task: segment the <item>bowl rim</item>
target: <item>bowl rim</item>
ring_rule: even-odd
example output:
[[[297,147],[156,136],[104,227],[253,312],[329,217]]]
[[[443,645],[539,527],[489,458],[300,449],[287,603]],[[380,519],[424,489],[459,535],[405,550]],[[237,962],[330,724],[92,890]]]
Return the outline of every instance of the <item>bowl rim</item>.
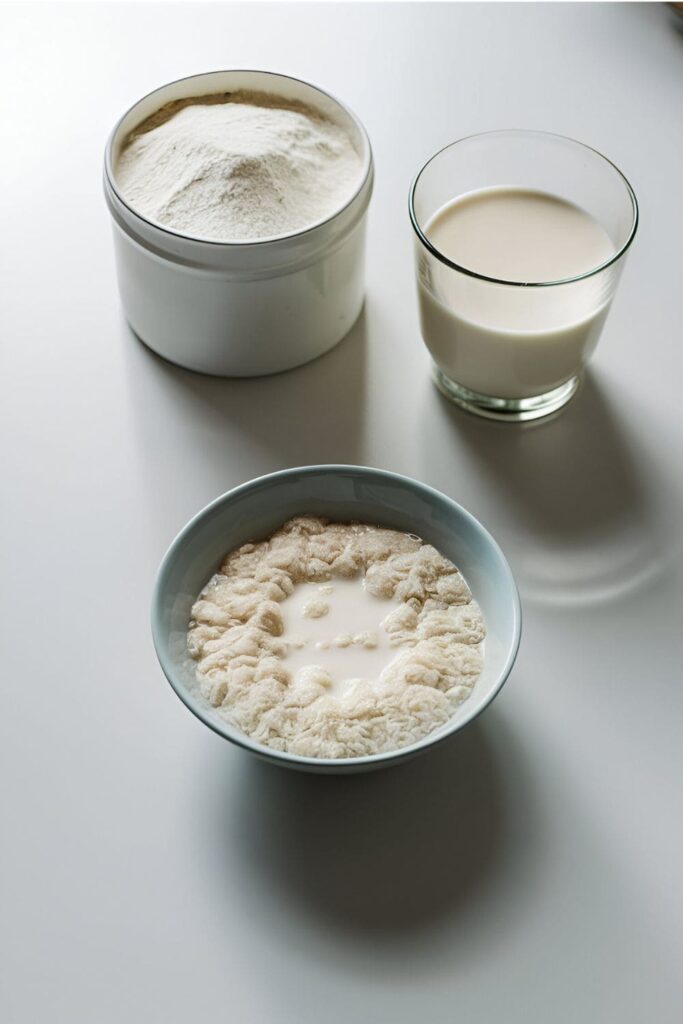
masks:
[[[177,534],[165,552],[156,575],[151,604],[151,629],[155,651],[165,677],[179,698],[192,713],[215,733],[258,756],[291,767],[352,770],[364,766],[379,766],[383,763],[393,763],[444,741],[463,728],[484,711],[499,693],[508,678],[517,657],[521,638],[522,611],[518,589],[508,562],[498,542],[476,517],[456,501],[435,488],[402,474],[376,468],[343,464],[322,464],[284,469],[256,477],[221,494],[196,513]],[[453,506],[459,515],[470,523],[495,555],[508,584],[512,601],[513,620],[512,635],[503,667],[489,694],[482,702],[474,705],[467,714],[437,736],[430,734],[408,746],[381,753],[350,758],[318,758],[278,751],[254,741],[235,727],[225,726],[175,678],[176,674],[171,659],[165,656],[163,639],[162,606],[167,580],[177,553],[202,520],[220,506],[251,490],[268,488],[274,482],[294,476],[335,475],[341,473],[354,473],[360,476],[380,478],[405,485]],[[232,727],[234,735],[228,731]]]

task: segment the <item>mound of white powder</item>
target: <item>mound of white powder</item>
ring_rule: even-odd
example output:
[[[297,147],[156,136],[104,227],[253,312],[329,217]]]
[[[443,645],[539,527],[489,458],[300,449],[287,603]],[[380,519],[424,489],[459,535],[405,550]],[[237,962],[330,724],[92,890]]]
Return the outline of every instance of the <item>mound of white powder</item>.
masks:
[[[125,200],[143,216],[191,236],[218,241],[251,241],[300,231],[331,215],[349,201],[359,181],[363,163],[346,131],[312,108],[262,93],[237,92],[189,99],[168,104],[133,131],[123,145],[115,169],[116,183]]]
[[[202,694],[221,716],[260,743],[277,750],[320,758],[350,758],[391,751],[413,743],[448,721],[459,704],[468,697],[483,665],[481,646],[485,632],[482,616],[461,574],[450,561],[412,535],[373,526],[335,523],[304,515],[289,521],[266,541],[246,544],[230,553],[193,605],[188,634],[188,651],[197,661],[197,675]],[[359,680],[339,697],[330,693],[325,671],[307,671],[293,677],[286,665],[288,642],[284,635],[282,606],[300,582],[328,582],[336,577],[361,579],[367,592],[387,600],[388,613],[382,625],[396,653],[376,680]]]

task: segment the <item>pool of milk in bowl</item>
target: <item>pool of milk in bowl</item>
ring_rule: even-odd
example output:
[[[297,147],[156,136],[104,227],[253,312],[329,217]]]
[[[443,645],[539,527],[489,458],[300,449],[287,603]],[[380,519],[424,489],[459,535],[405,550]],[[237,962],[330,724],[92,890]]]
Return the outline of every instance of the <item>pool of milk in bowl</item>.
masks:
[[[348,579],[336,577],[325,583],[309,582],[298,584],[291,595],[280,604],[285,627],[281,639],[289,645],[284,661],[294,680],[308,666],[316,665],[328,672],[332,681],[329,691],[333,696],[341,696],[351,688],[354,680],[377,681],[383,670],[402,649],[390,643],[390,637],[382,625],[387,616],[401,604],[398,600],[375,597],[363,587],[363,576]],[[325,614],[315,615],[321,608],[328,608]]]

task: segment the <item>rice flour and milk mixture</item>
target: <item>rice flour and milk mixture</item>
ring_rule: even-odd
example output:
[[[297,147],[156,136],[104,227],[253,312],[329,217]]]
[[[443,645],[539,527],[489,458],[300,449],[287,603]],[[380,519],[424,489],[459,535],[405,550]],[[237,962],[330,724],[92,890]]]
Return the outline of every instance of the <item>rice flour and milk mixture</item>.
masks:
[[[202,694],[223,718],[263,745],[303,756],[337,758],[364,756],[403,748],[445,724],[470,693],[482,669],[483,618],[462,575],[448,559],[413,535],[369,525],[338,523],[303,515],[287,522],[266,541],[246,544],[229,553],[192,608],[188,637],[188,650],[197,663],[197,678]]]
[[[259,92],[239,91],[175,101],[167,104],[129,134],[116,161],[116,183],[124,198],[141,214],[180,233],[213,241],[251,241],[298,232],[336,213],[350,199],[361,178],[362,160],[346,130],[308,105]]]

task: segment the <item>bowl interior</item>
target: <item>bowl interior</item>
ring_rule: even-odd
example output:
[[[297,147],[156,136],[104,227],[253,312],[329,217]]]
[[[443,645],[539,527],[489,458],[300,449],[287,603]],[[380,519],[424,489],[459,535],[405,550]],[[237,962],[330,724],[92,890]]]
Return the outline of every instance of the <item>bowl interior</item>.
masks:
[[[510,569],[495,541],[470,514],[440,493],[403,477],[375,470],[350,467],[309,467],[266,476],[229,492],[198,514],[178,536],[164,558],[157,582],[152,615],[155,644],[164,672],[180,697],[205,722],[225,736],[269,758],[318,767],[397,759],[428,745],[469,721],[491,700],[507,676],[516,653],[520,629],[519,599]],[[280,754],[257,744],[219,717],[200,696],[195,681],[195,664],[186,652],[186,636],[192,603],[228,551],[244,542],[264,538],[292,516],[309,513],[340,521],[362,521],[415,533],[453,561],[462,572],[482,610],[487,628],[484,669],[470,696],[446,725],[416,744],[391,754],[332,762]]]

